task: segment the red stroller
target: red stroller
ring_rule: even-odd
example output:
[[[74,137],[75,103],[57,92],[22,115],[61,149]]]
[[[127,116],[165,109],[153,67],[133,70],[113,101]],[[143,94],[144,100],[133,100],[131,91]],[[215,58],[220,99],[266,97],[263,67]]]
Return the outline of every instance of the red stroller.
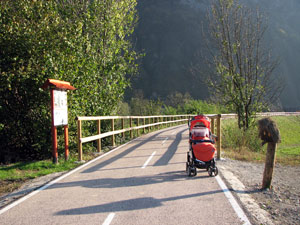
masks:
[[[189,122],[189,141],[190,145],[189,150],[187,153],[186,171],[188,176],[197,176],[197,168],[202,169],[207,169],[209,176],[218,176],[218,169],[216,165],[214,157],[216,150],[214,145],[215,141],[215,136],[211,134],[210,128],[210,124],[209,119],[203,115],[199,115],[192,118]]]

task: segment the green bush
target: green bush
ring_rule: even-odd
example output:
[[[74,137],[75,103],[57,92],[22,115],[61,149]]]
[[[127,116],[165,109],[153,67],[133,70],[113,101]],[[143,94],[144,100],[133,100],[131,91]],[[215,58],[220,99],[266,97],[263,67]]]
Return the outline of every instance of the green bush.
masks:
[[[229,148],[233,149],[237,151],[248,150],[255,152],[259,152],[263,150],[262,146],[261,145],[261,141],[258,136],[258,130],[257,126],[253,126],[248,129],[249,130],[244,131],[243,129],[239,129],[235,120],[231,119],[227,119],[229,120],[223,120],[222,131],[222,147],[225,148]]]
[[[222,107],[216,104],[205,102],[207,101],[197,100],[190,100],[184,104],[182,109],[185,114],[217,114],[226,112],[225,108]]]
[[[112,0],[74,1],[61,1],[51,0],[47,1],[16,0],[12,1],[0,1],[0,76],[0,162],[5,162],[46,158],[51,157],[51,144],[50,113],[49,109],[50,99],[49,90],[45,91],[40,88],[46,79],[50,78],[68,81],[78,89],[68,93],[70,148],[75,147],[76,141],[76,116],[109,115],[115,111],[118,103],[123,97],[124,91],[129,85],[131,76],[137,72],[136,60],[139,56],[133,49],[130,40],[137,19],[136,14],[136,0],[116,1]]]

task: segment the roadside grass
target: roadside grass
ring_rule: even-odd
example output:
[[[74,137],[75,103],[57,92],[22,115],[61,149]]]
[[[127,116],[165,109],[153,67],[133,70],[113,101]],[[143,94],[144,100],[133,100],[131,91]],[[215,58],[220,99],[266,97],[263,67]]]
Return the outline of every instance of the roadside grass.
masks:
[[[51,160],[46,160],[31,162],[20,162],[12,164],[6,165],[0,165],[0,196],[4,195],[3,194],[11,192],[18,188],[25,182],[31,179],[53,173],[58,172],[67,171],[72,169],[81,164],[75,163],[76,159],[71,157],[68,161],[61,160],[61,162],[57,164],[53,164]]]
[[[224,154],[227,157],[239,160],[250,161],[265,162],[265,157],[267,144],[262,147],[261,145],[261,141],[258,136],[258,128],[259,127],[255,126],[249,129],[246,133],[239,130],[236,125],[236,121],[233,119],[223,120],[222,129],[222,146]],[[300,116],[279,116],[270,118],[277,124],[281,137],[281,143],[279,143],[276,152],[276,162],[285,165],[300,165]]]

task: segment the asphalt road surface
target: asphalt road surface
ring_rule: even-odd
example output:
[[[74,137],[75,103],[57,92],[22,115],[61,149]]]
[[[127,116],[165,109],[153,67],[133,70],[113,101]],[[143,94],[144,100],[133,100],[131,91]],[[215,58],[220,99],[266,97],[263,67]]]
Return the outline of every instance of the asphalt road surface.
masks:
[[[186,153],[188,149],[188,133],[187,124],[151,133],[143,136],[100,157],[74,170],[55,181],[25,197],[16,203],[5,208],[0,211],[0,225],[10,224],[14,225],[23,224],[33,225],[38,224],[65,224],[101,224],[110,225],[125,224],[132,225],[137,224],[142,225],[151,224],[231,224],[249,224],[249,222],[234,200],[219,176],[210,178],[206,170],[198,170],[197,177],[187,177],[185,171]]]

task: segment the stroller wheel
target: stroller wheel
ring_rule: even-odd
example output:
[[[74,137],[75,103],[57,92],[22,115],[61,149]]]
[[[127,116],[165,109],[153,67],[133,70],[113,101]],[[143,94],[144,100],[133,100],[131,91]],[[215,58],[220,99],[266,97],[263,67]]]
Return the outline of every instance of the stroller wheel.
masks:
[[[192,169],[192,176],[196,176],[197,175],[197,171],[195,167]]]
[[[216,166],[214,169],[215,176],[219,175],[218,174],[218,168]]]
[[[218,174],[218,168],[216,167],[209,166],[208,168],[208,172],[209,176],[217,176]]]
[[[186,166],[186,171],[188,176],[190,177],[192,173],[191,168],[187,163]]]

